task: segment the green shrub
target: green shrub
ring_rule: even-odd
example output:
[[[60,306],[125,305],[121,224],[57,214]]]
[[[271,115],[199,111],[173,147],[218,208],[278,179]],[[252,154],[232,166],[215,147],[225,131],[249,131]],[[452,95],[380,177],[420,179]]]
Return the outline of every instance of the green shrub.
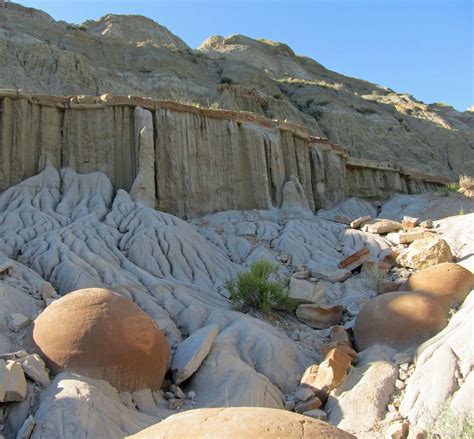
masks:
[[[449,196],[451,192],[452,193],[455,193],[459,191],[460,187],[459,183],[450,183],[445,186],[442,186],[438,191],[439,194],[443,196]]]
[[[227,77],[222,77],[220,81],[221,84],[232,84],[235,82],[231,79],[233,78]]]
[[[244,312],[252,309],[261,311],[265,313],[269,313],[273,310],[280,310],[291,311],[296,308],[296,301],[288,296],[289,285],[289,281],[282,282],[270,280],[270,276],[278,274],[278,265],[272,263],[266,260],[261,260],[250,265],[249,271],[239,273],[236,278],[226,281],[225,286],[230,293],[230,299],[233,307]]]

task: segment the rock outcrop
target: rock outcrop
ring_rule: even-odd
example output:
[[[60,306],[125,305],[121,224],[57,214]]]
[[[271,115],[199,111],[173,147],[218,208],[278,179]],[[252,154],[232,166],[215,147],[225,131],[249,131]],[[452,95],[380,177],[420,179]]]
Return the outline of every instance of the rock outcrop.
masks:
[[[33,341],[39,352],[53,373],[57,373],[65,370],[98,379],[105,379],[119,391],[133,391],[147,388],[159,390],[169,364],[170,352],[166,339],[151,318],[131,301],[111,291],[103,289],[85,289],[71,293],[47,307],[34,322]]]

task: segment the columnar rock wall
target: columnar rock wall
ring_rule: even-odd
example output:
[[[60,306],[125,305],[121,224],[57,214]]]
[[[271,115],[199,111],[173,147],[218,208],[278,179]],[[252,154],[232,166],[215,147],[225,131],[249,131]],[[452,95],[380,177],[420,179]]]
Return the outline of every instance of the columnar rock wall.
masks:
[[[418,193],[447,182],[444,178],[415,173],[390,164],[357,159],[348,156],[347,150],[324,139],[311,137],[304,127],[279,121],[273,121],[252,113],[202,109],[173,102],[131,97],[113,97],[107,94],[101,97],[79,96],[68,98],[29,95],[9,90],[0,91],[0,190],[4,190],[41,170],[48,164],[58,167],[70,167],[80,173],[102,171],[111,179],[116,189],[125,188],[135,198],[158,209],[183,217],[190,217],[219,210],[279,207],[282,200],[282,185],[290,176],[295,175],[304,187],[311,209],[326,207],[349,196],[357,196],[370,199],[382,199],[394,193]]]

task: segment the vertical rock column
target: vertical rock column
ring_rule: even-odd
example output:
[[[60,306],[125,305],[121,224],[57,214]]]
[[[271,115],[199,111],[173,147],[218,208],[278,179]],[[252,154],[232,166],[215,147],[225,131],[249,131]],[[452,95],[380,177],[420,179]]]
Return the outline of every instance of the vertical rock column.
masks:
[[[153,116],[151,112],[140,107],[136,107],[134,111],[135,129],[135,138],[138,160],[138,173],[133,183],[130,193],[133,200],[141,203],[154,209],[156,200],[155,177],[155,153],[154,144],[153,121]]]

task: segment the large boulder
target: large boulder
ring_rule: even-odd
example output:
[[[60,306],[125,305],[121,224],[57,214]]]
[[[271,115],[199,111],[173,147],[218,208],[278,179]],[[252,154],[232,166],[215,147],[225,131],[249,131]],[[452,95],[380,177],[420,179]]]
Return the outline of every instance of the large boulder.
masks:
[[[354,330],[355,343],[358,350],[363,350],[375,344],[385,344],[399,351],[411,349],[428,339],[444,328],[447,322],[448,310],[435,299],[425,294],[417,292],[396,291],[379,296],[368,302],[363,306],[356,319]]]
[[[396,258],[397,262],[403,266],[421,270],[440,263],[447,262],[451,262],[453,259],[453,255],[449,244],[444,240],[436,236],[416,240],[403,252]]]
[[[244,439],[248,438],[271,439],[275,438],[296,439],[310,438],[315,439],[336,439],[353,438],[354,436],[324,422],[294,413],[276,409],[249,407],[233,407],[229,408],[213,408],[192,410],[174,415],[132,436],[128,436],[128,439],[156,439],[175,438],[188,439],[192,438],[209,439],[213,438],[228,439]]]
[[[407,282],[407,288],[412,291],[418,290],[429,294],[436,298],[441,303],[449,308],[458,304],[462,303],[467,296],[474,287],[474,274],[458,264],[447,262],[430,267],[412,275]]]
[[[151,318],[130,300],[106,289],[84,289],[69,294],[47,307],[34,322],[33,341],[50,370],[54,373],[66,370],[93,378],[106,380],[120,391],[132,391],[148,388],[158,390],[161,386],[170,357],[170,352],[166,339]]]

